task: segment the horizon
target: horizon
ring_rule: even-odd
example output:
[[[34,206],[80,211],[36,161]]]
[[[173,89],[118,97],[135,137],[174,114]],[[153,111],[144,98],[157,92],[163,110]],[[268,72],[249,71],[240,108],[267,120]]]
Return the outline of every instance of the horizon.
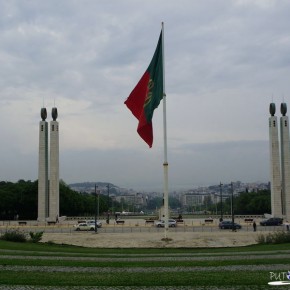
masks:
[[[109,181],[110,182],[104,181],[90,181],[76,182],[68,183],[64,180],[60,178],[60,182],[64,182],[67,186],[77,185],[78,184],[89,183],[94,184],[101,183],[110,184],[121,189],[132,190],[138,192],[138,191],[149,192],[147,193],[153,192],[162,193],[163,191],[163,187],[154,187],[142,186],[138,189],[124,186],[121,186],[113,182]],[[187,185],[179,185],[181,186],[176,185],[175,187],[169,187],[169,193],[171,193],[175,191],[183,191],[213,186],[219,186],[220,182],[216,183],[200,184],[185,186]],[[223,186],[232,184],[231,183],[231,182],[235,183],[240,182],[243,184],[267,184],[271,181],[253,181],[249,182],[238,180],[234,181],[222,182]],[[10,180],[5,180],[0,181],[1,182],[9,182],[16,183],[21,180],[34,182],[38,180],[39,179],[32,180],[20,178],[14,181]]]

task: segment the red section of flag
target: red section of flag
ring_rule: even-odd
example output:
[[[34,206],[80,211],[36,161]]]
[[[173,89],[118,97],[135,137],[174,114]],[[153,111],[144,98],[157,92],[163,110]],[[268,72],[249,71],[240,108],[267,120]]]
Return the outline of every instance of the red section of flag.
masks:
[[[126,106],[130,109],[132,113],[139,121],[137,131],[141,138],[148,144],[151,149],[153,140],[153,135],[152,122],[147,122],[144,110],[144,105],[145,101],[148,91],[148,84],[150,79],[150,75],[147,70],[142,77],[125,102]]]
[[[157,46],[152,59],[147,69],[138,83],[125,102],[127,106],[138,120],[139,121],[137,131],[143,140],[148,144],[151,149],[153,141],[153,135],[152,120],[154,111],[158,106],[163,97],[163,68],[162,35],[162,31],[161,31],[158,42]]]

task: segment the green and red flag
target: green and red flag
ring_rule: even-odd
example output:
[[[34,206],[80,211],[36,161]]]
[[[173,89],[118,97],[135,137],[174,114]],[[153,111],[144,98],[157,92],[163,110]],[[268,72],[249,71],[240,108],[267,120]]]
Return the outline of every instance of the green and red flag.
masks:
[[[162,31],[161,31],[157,47],[154,54],[149,66],[125,102],[126,106],[130,109],[132,113],[139,121],[137,131],[141,138],[148,144],[151,149],[153,140],[153,129],[152,124],[153,112],[158,106],[163,97],[163,59],[162,52],[163,54],[162,43]]]

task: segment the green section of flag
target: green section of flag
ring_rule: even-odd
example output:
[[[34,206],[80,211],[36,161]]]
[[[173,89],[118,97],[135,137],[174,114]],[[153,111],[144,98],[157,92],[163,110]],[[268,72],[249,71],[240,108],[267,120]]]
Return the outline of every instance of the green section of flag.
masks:
[[[149,124],[152,120],[154,111],[158,106],[163,97],[163,59],[162,52],[163,54],[162,43],[162,31],[161,31],[156,50],[154,54],[150,64],[147,69],[148,74],[149,72],[150,78],[147,87],[147,93],[146,98],[144,104],[144,113],[146,117],[146,120]]]

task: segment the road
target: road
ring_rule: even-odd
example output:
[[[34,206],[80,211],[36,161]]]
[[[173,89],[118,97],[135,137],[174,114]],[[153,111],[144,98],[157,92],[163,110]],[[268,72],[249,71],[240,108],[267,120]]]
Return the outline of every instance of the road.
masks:
[[[36,232],[43,231],[47,233],[68,233],[75,232],[75,228],[72,226],[77,222],[64,222],[59,224],[53,225],[39,225],[35,222],[27,222],[27,224],[19,226],[17,222],[0,222],[0,233],[4,233],[6,231],[10,229],[16,228],[22,231],[29,232]],[[112,220],[108,226],[105,221],[102,221],[103,227],[97,229],[101,233],[119,233],[156,232],[163,232],[165,228],[158,228],[151,224],[145,224],[143,219],[142,223],[141,223],[131,220],[126,224],[117,224]],[[186,222],[184,223],[178,224],[178,226],[173,228],[169,228],[169,231],[174,232],[221,232],[232,231],[229,229],[222,229],[222,230],[218,228],[218,223],[209,224]],[[263,226],[257,225],[257,232],[272,231],[280,231],[285,230],[285,226]],[[247,231],[252,232],[253,230],[252,224],[246,224],[242,224],[242,229],[238,230],[243,232]]]

